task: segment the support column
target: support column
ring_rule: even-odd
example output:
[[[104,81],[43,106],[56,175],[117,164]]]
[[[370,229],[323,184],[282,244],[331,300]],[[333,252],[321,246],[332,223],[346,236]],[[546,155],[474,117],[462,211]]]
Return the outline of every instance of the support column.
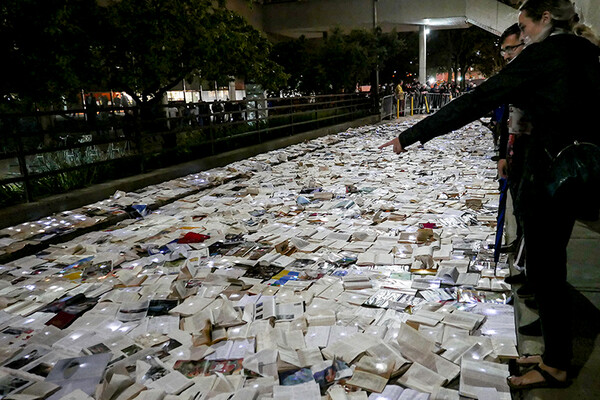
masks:
[[[236,91],[235,80],[231,80],[229,81],[228,92],[228,96],[230,101],[234,101],[237,100],[236,97]]]
[[[426,31],[427,27],[424,25],[419,26],[419,83],[423,84],[427,83],[426,68]]]
[[[377,5],[377,0],[373,0],[373,32],[375,32],[377,28],[378,24]],[[375,93],[378,97],[379,91],[379,67],[378,62],[375,67]]]

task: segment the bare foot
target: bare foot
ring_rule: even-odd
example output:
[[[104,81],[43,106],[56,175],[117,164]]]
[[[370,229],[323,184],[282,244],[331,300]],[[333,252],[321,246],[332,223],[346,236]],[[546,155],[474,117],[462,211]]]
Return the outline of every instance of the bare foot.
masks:
[[[520,376],[512,376],[508,378],[512,385],[520,387],[545,382],[547,381],[545,377],[537,370],[533,369]],[[567,371],[557,369],[546,365],[540,362],[538,367],[547,373],[553,378],[560,383],[565,383],[567,380]]]
[[[542,357],[539,355],[530,355],[526,356],[523,356],[518,358],[516,361],[517,364],[528,364],[526,365],[535,364],[541,364],[542,362]]]

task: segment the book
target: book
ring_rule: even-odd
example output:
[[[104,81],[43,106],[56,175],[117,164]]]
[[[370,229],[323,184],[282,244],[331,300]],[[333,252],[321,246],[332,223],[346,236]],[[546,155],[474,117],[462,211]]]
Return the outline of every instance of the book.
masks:
[[[479,398],[479,393],[483,390],[495,390],[497,398],[504,400],[511,399],[510,389],[507,383],[507,378],[510,374],[508,369],[508,365],[484,361],[476,361],[463,359],[461,363],[460,390],[461,395],[474,398]]]
[[[441,284],[452,285],[456,285],[460,274],[457,268],[455,267],[441,266],[437,272],[436,277],[440,279]]]
[[[35,344],[33,345],[29,345],[25,347],[17,354],[8,360],[3,364],[4,367],[17,370],[32,366],[31,364],[53,350],[49,347],[41,344]]]
[[[247,322],[250,322],[263,319],[273,319],[279,321],[291,321],[303,315],[304,311],[304,301],[276,304],[275,296],[256,295],[248,297],[245,304],[242,319]]]
[[[469,330],[474,330],[483,323],[486,317],[483,315],[462,311],[458,310],[454,310],[453,312],[445,315],[442,321],[442,323],[456,327]]]
[[[228,340],[222,341],[211,346],[215,351],[204,358],[207,360],[226,360],[243,359],[248,353],[251,354],[255,353],[255,339],[243,339],[241,340]]]
[[[437,388],[446,384],[447,380],[445,377],[423,366],[416,362],[413,362],[408,369],[397,381],[400,384],[409,388],[423,392],[429,393],[433,393]]]
[[[29,386],[33,385],[38,380],[29,376],[18,371],[0,370],[0,398],[5,398],[15,393],[25,389]]]
[[[363,253],[359,253],[357,258],[356,265],[360,266],[381,265],[394,265],[394,255],[389,253],[388,254],[377,252],[367,252],[369,251]]]
[[[51,400],[55,400],[59,399],[64,395],[68,394],[77,389],[78,389],[89,395],[93,394],[97,385],[104,376],[105,369],[112,356],[110,353],[105,353],[79,357],[71,358],[59,360],[54,366],[46,378],[46,382],[54,383],[62,388],[47,399]]]
[[[336,341],[341,340],[359,331],[356,326],[340,326],[336,325],[330,326],[315,326],[311,325],[308,328],[304,338],[307,347],[314,348],[324,348],[328,346],[333,345]]]

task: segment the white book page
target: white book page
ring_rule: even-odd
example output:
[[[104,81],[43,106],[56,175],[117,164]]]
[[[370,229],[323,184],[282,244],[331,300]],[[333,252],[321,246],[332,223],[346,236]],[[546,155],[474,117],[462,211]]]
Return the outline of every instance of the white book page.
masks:
[[[423,392],[432,393],[436,388],[444,385],[447,381],[444,377],[417,363],[413,363],[409,368],[397,381],[399,383],[410,388]]]
[[[347,384],[354,386],[359,387],[372,392],[381,393],[384,389],[387,383],[388,383],[388,379],[375,374],[359,370],[355,370],[353,374],[351,379],[347,381]]]
[[[307,348],[322,348],[326,347],[328,343],[331,326],[314,326],[310,325],[308,329],[304,338]]]
[[[276,305],[276,318],[279,322],[279,320],[290,321],[296,319],[303,315],[304,311],[304,302],[294,302],[292,303],[281,303]]]
[[[442,321],[442,323],[463,329],[472,330],[477,328],[485,318],[484,316],[468,312],[460,311],[461,310],[456,310],[451,313],[446,315]]]
[[[434,341],[420,333],[416,330],[404,323],[401,323],[400,330],[398,339],[398,343],[404,356],[410,360],[420,357],[422,354],[426,354],[435,351],[436,346]]]
[[[317,347],[306,347],[308,348],[298,349],[297,351],[298,359],[300,363],[300,367],[309,367],[317,364],[323,362],[323,357],[319,348]]]
[[[441,279],[441,283],[451,285],[455,285],[460,274],[459,273],[457,268],[455,267],[440,267],[437,272],[436,276]]]
[[[495,388],[499,393],[503,393],[510,396],[510,389],[507,383],[506,379],[510,374],[508,370],[508,365],[483,361],[472,361],[463,359],[461,365],[460,389],[460,393],[465,396],[472,397],[478,397],[477,394],[482,388]]]
[[[167,394],[178,394],[193,384],[186,376],[177,371],[173,371],[159,379],[146,384],[147,387],[151,389],[159,389],[164,390]]]
[[[372,393],[368,398],[368,400],[399,400],[401,395],[405,389],[400,386],[396,385],[386,385],[384,389],[381,393],[377,394],[378,393]]]
[[[321,400],[321,396],[319,386],[316,382],[307,382],[305,383],[299,384],[291,386],[283,386],[279,385],[273,386],[273,400]]]

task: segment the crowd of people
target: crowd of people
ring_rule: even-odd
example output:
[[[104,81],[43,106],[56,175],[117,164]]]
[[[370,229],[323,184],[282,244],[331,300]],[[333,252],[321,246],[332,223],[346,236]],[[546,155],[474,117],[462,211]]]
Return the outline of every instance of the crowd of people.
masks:
[[[177,125],[190,124],[196,124],[201,127],[208,126],[211,122],[217,124],[222,124],[228,122],[237,122],[246,120],[248,104],[244,101],[240,101],[220,100],[218,99],[212,102],[207,102],[203,101],[196,103],[183,104],[171,103],[167,109],[167,114],[170,121],[177,121]]]
[[[416,80],[415,81],[409,82],[400,81],[398,84],[390,83],[382,85],[381,92],[385,95],[389,95],[396,94],[398,85],[401,85],[403,92],[408,95],[429,94],[448,94],[453,96],[451,97],[456,97],[462,93],[472,90],[475,84],[471,82],[466,82],[464,90],[460,88],[460,85],[455,82],[440,81],[429,84],[420,82]]]

